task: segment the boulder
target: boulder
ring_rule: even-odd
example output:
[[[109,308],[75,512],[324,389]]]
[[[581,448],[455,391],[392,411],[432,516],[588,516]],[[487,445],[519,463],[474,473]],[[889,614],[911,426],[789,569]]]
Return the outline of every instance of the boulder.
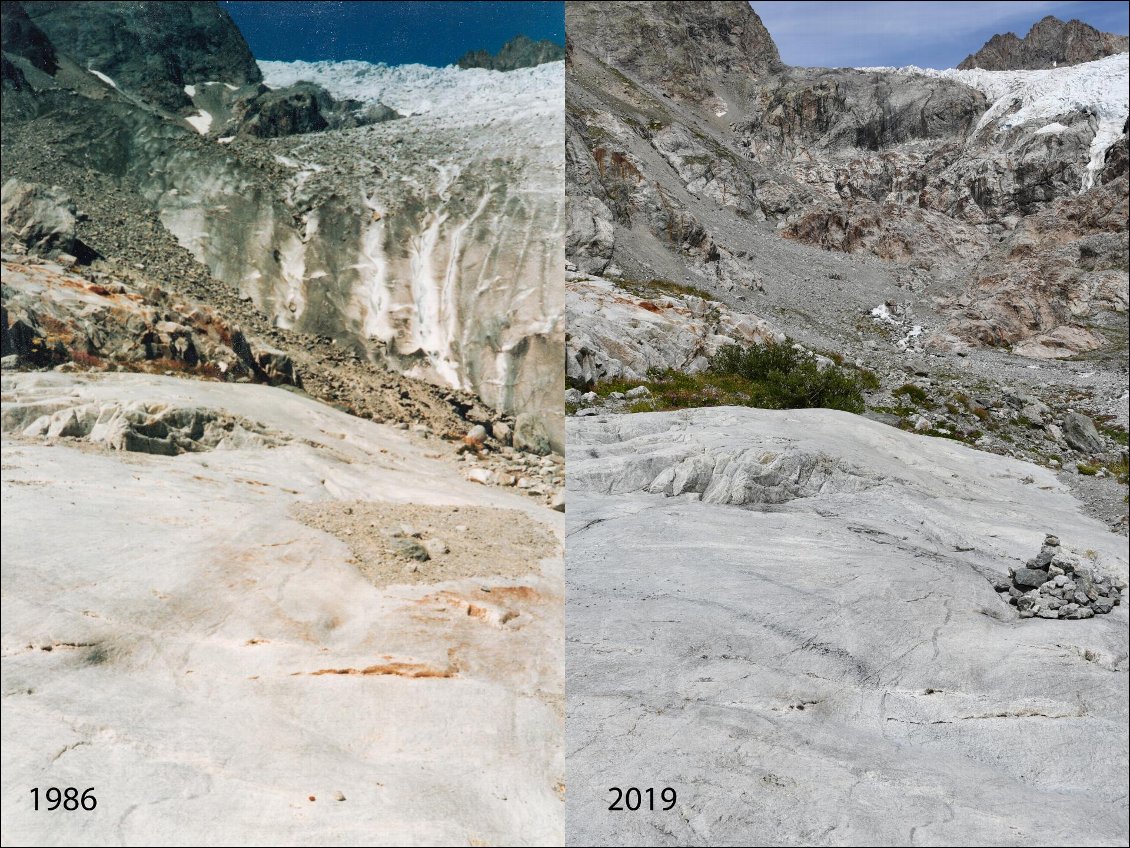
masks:
[[[515,449],[543,456],[549,454],[552,449],[550,440],[545,425],[538,416],[530,413],[521,413],[516,417],[512,439],[512,444]]]
[[[1047,572],[1042,570],[1029,568],[1022,568],[1017,570],[1014,576],[1014,581],[1018,586],[1035,588],[1041,586],[1048,578]]]
[[[504,421],[495,421],[491,427],[491,432],[495,440],[505,445],[510,444],[512,436],[512,429],[508,423]]]
[[[76,209],[70,197],[60,187],[50,187],[13,178],[4,183],[0,203],[0,229],[4,243],[14,239],[25,245],[29,252],[48,254],[68,253],[73,255],[78,251],[76,235]]]
[[[1063,426],[1063,434],[1069,446],[1085,454],[1101,453],[1104,447],[1102,439],[1090,418],[1080,413],[1070,412],[1064,417]]]

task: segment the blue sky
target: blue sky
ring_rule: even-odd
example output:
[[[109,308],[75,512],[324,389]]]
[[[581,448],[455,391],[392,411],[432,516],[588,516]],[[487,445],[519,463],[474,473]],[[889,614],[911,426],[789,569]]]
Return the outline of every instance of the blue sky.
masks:
[[[1050,14],[1065,20],[1077,18],[1103,31],[1127,34],[1129,4],[1123,0],[1108,2],[906,2],[762,2],[750,2],[764,22],[779,47],[783,61],[791,65],[833,67],[912,64],[937,68],[952,67],[982,46],[993,34],[1012,31],[1022,38],[1036,21]]]
[[[425,2],[359,2],[279,0],[229,0],[221,4],[236,22],[257,59],[280,60],[333,60],[354,59],[391,64],[418,63],[436,66],[451,64],[470,49],[486,49],[494,53],[508,40],[520,32],[536,40],[549,39],[564,45],[564,4],[560,2]]]

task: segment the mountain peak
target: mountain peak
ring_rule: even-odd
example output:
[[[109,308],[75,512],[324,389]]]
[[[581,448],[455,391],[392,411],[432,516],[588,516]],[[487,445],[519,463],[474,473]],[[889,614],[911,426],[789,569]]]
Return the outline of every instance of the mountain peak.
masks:
[[[958,65],[959,69],[967,70],[976,68],[992,70],[1043,69],[1092,61],[1130,49],[1128,37],[1104,32],[1076,19],[1065,22],[1049,14],[1034,24],[1023,39],[1010,32],[993,36],[979,51],[970,55]]]

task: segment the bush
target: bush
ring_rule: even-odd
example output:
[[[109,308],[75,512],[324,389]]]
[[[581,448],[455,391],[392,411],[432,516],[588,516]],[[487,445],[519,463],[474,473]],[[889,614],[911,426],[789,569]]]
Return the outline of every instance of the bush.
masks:
[[[711,361],[710,371],[715,374],[736,376],[748,382],[751,402],[747,405],[776,409],[807,408],[829,408],[855,413],[863,413],[865,406],[862,391],[870,382],[867,378],[843,368],[831,366],[820,369],[815,359],[794,350],[789,340],[785,344],[747,347],[728,345],[721,348]]]

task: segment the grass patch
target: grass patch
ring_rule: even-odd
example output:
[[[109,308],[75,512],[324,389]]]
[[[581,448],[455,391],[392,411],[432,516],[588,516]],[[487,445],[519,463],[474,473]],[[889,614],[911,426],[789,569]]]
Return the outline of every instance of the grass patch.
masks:
[[[782,344],[744,347],[736,345],[723,346],[713,357],[709,369],[696,375],[675,371],[652,371],[644,383],[652,395],[629,404],[628,411],[635,412],[732,405],[772,409],[831,408],[858,414],[864,411],[865,405],[862,392],[869,383],[867,376],[854,370],[834,367],[818,368],[816,360],[793,349],[791,339]],[[624,391],[640,383],[614,380],[599,384],[593,389],[604,397],[615,391]]]
[[[615,392],[625,393],[630,389],[645,384],[639,380],[629,380],[622,378],[615,378],[594,384],[591,388],[599,397],[606,397]]]
[[[693,296],[706,300],[716,300],[715,296],[708,292],[693,286],[679,283],[664,279],[638,280],[617,279],[612,281],[619,287],[641,298],[649,298],[661,295],[669,295],[678,297]]]
[[[1096,476],[1102,470],[1112,477],[1121,485],[1130,485],[1130,463],[1124,456],[1118,459],[1104,462],[1081,462],[1076,465],[1078,473],[1085,476]]]
[[[1115,424],[1095,422],[1098,424],[1097,429],[1118,444],[1124,447],[1130,445],[1130,434],[1125,430]]]
[[[933,404],[930,400],[925,390],[919,386],[911,383],[906,383],[892,391],[892,394],[896,397],[902,397],[909,400],[919,407],[928,408],[932,408]]]

